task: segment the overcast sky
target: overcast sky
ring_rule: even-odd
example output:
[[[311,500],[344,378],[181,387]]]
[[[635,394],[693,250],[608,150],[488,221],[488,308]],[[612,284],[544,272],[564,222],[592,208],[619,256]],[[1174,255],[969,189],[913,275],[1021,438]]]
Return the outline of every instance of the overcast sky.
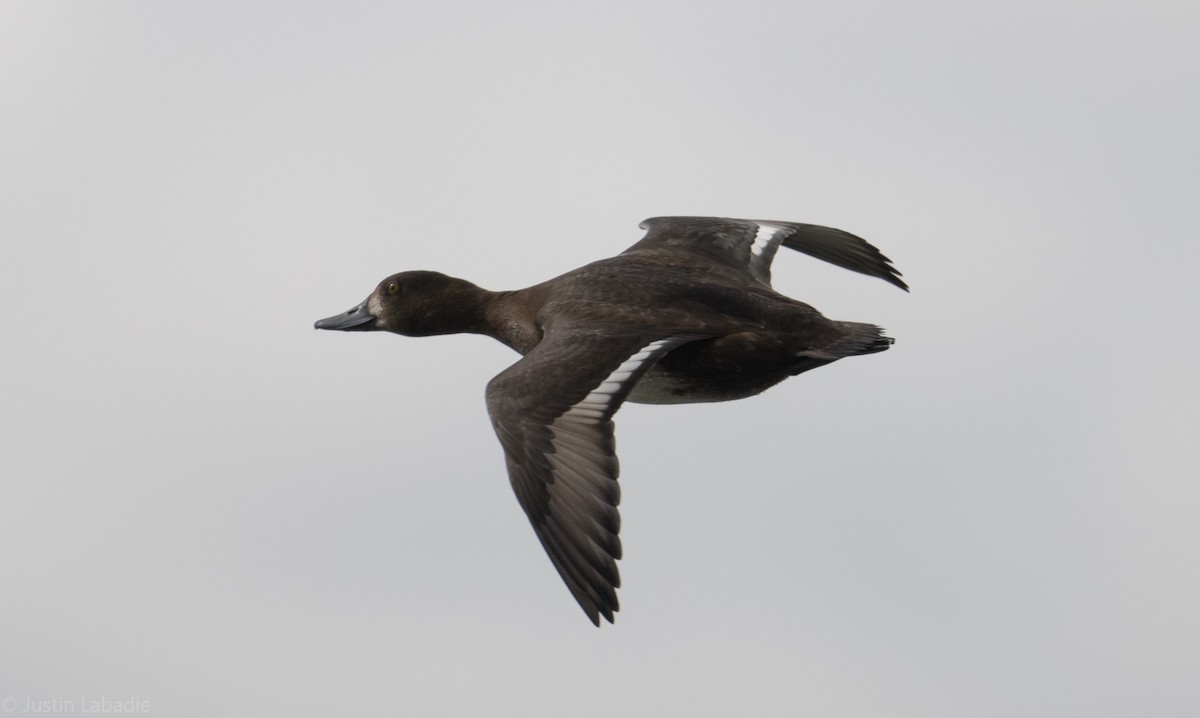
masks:
[[[0,358],[0,709],[23,715],[30,701],[142,700],[154,716],[338,715],[1103,717],[1200,716],[1200,484],[1196,476],[1200,145],[1200,12],[1194,2],[609,2],[207,2],[6,2],[0,5],[0,293],[7,321]],[[743,402],[675,407],[627,405],[617,417],[626,555],[617,625],[593,629],[556,575],[513,497],[483,402],[484,384],[517,356],[484,337],[411,338],[312,331],[312,321],[354,306],[388,273],[437,269],[494,289],[524,287],[632,245],[642,218],[666,213],[755,217],[832,225],[864,236],[894,259],[913,294],[781,249],[774,284],[837,319],[881,323],[897,341],[891,352],[837,362]]]

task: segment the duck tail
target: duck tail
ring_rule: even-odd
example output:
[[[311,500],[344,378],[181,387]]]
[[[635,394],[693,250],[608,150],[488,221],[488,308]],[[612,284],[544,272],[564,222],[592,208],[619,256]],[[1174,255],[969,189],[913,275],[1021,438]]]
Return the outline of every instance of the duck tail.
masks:
[[[865,323],[840,321],[835,323],[844,331],[842,336],[828,345],[798,354],[791,370],[791,374],[795,375],[824,365],[845,357],[869,354],[885,351],[894,343],[894,339],[884,335],[881,327]]]

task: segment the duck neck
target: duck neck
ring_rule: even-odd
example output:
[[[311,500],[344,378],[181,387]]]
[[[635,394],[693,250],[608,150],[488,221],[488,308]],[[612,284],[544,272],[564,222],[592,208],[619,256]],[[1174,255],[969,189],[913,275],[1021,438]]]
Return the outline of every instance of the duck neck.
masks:
[[[540,341],[541,333],[536,320],[537,308],[541,305],[528,289],[515,291],[488,292],[488,300],[483,305],[482,320],[476,329],[469,330],[493,337],[523,355],[531,349]]]

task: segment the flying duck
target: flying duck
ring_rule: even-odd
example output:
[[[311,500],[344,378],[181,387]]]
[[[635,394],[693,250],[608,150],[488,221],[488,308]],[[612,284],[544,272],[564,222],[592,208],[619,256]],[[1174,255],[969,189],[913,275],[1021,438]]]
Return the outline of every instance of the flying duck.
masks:
[[[406,271],[385,278],[362,304],[314,324],[318,330],[387,331],[410,337],[472,332],[496,338],[523,356],[491,380],[486,389],[487,410],[504,451],[511,485],[545,551],[578,604],[593,623],[613,622],[620,580],[616,561],[621,557],[618,472],[613,417],[624,401],[655,404],[728,401],[755,395],[790,377],[843,358],[887,350],[894,341],[873,324],[829,320],[812,307],[774,291],[770,284],[770,265],[780,245],[909,290],[891,261],[865,240],[838,229],[794,222],[695,217],[657,217],[641,223],[646,236],[616,257],[599,260],[534,286],[514,291],[487,291],[467,281],[431,271]]]

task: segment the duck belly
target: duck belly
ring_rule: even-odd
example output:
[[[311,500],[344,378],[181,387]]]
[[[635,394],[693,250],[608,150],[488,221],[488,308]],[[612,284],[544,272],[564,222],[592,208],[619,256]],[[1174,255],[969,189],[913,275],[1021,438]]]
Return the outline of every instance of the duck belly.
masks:
[[[718,339],[700,341],[685,345],[669,353],[643,376],[628,397],[628,401],[646,404],[706,403],[736,400],[758,394],[791,376],[790,368],[796,357],[777,342],[765,341],[758,337],[752,342],[743,338],[722,337]]]

